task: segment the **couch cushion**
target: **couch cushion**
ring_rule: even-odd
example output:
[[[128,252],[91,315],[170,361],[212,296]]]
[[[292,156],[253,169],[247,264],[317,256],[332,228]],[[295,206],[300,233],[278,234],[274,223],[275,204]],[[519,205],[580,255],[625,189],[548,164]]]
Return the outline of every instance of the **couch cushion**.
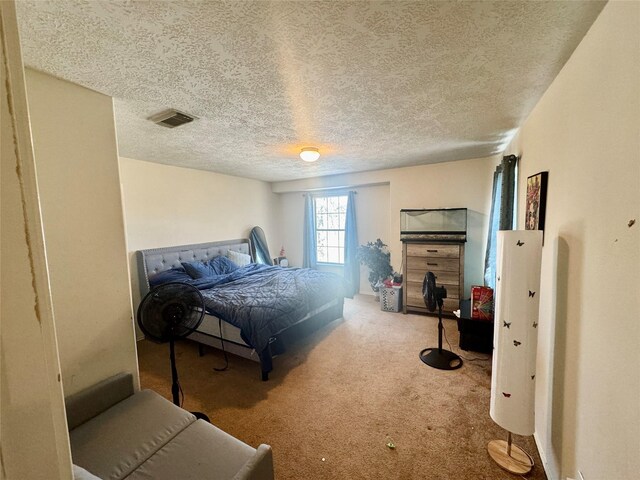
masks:
[[[274,480],[274,470],[272,452],[271,447],[262,443],[258,447],[254,456],[246,462],[242,468],[236,474],[233,478],[233,480]]]
[[[256,450],[214,426],[202,420],[198,420],[185,429],[170,442],[152,456],[127,478],[127,480],[172,480],[233,479],[246,462],[256,454]]]
[[[134,394],[133,377],[131,373],[120,373],[101,382],[66,398],[65,403],[68,427],[71,430],[94,417],[121,401]]]
[[[195,417],[190,413],[174,405],[151,390],[144,390],[124,400],[70,432],[72,455],[74,462],[101,478],[115,480],[121,479],[125,477],[189,425],[195,421]]]
[[[77,465],[73,464],[72,466],[73,480],[102,480],[98,477],[97,477],[83,468]]]

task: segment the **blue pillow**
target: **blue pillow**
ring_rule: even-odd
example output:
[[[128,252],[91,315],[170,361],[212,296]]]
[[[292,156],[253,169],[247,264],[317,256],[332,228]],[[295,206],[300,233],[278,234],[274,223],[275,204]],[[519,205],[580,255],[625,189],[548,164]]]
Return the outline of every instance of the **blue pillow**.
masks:
[[[182,266],[191,278],[197,279],[227,274],[232,272],[240,268],[234,262],[223,256],[218,256],[205,263],[200,261],[188,262],[182,262]]]
[[[209,261],[209,265],[216,275],[222,275],[226,274],[231,273],[240,268],[237,264],[225,256],[220,255],[216,257]]]
[[[154,287],[165,283],[174,282],[187,282],[191,280],[190,276],[183,267],[176,267],[171,269],[158,273],[154,275],[149,278],[149,283],[150,287]]]
[[[216,274],[214,270],[209,263],[205,263],[201,261],[196,261],[192,262],[183,262],[181,263],[187,273],[191,278],[196,279],[212,276]]]

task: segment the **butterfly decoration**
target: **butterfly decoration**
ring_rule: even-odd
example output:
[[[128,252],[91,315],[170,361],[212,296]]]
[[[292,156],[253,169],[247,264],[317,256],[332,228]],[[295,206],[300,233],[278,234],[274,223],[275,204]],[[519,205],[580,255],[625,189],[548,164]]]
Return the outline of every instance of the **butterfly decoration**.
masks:
[[[533,328],[537,328],[538,324],[538,322],[533,322]]]
[[[533,375],[531,375],[531,379],[534,380],[535,378],[535,374]]]
[[[533,298],[536,292],[533,292],[529,290],[529,297],[532,298]]]
[[[517,246],[523,246],[524,244],[524,242],[521,242],[519,239],[517,242]]]
[[[516,347],[522,344],[520,343],[522,342],[520,342],[516,340],[513,341],[514,346],[516,346]]]
[[[503,396],[507,398],[511,397],[511,394],[509,393],[502,392]]]
[[[500,276],[498,276],[497,279],[498,283],[500,280]]]
[[[503,321],[503,326],[507,328],[510,328],[512,322],[509,322]]]

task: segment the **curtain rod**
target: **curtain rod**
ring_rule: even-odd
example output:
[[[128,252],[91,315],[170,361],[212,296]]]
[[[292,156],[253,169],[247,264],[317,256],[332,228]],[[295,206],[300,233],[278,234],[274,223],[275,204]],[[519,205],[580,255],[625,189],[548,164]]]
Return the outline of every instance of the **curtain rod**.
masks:
[[[342,192],[354,192],[352,193],[357,194],[359,193],[355,190],[347,189],[334,189],[330,190],[320,190],[313,192],[302,193],[302,196],[305,197],[308,195],[315,196],[315,195],[322,196],[337,196]],[[326,195],[323,195],[324,192],[326,192]]]
[[[362,187],[362,188],[380,186],[390,185],[390,182],[386,181],[387,182],[364,183],[349,185],[327,187],[311,188],[302,190],[294,190],[286,192],[275,192],[278,193],[292,193],[301,192],[303,195],[308,194],[320,193],[330,191],[353,191],[356,193],[358,192],[354,189]]]

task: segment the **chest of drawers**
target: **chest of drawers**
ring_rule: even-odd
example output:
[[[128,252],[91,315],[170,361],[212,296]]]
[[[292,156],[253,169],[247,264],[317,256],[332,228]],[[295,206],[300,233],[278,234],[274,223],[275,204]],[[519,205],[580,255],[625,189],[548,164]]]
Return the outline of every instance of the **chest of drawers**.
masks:
[[[404,266],[403,287],[403,308],[404,314],[411,311],[418,312],[428,312],[422,294],[423,279],[428,271],[434,272],[437,286],[444,286],[447,291],[447,297],[443,303],[443,314],[453,316],[452,312],[460,308],[460,301],[463,297],[464,281],[464,243],[403,242],[403,262]]]

